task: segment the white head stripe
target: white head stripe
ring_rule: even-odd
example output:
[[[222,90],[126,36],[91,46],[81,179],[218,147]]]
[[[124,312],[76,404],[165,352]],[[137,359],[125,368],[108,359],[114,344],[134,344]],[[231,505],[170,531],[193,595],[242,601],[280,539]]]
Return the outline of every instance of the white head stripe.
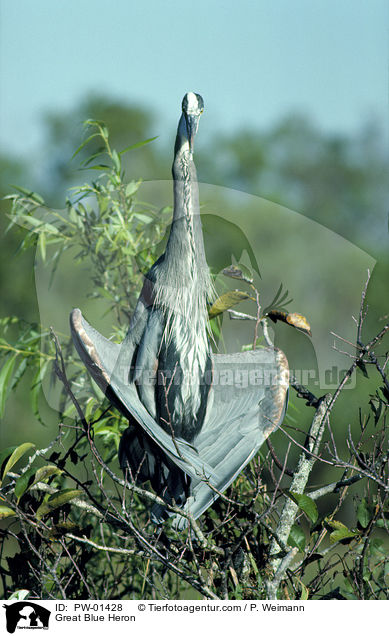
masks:
[[[198,108],[198,100],[196,94],[192,92],[188,92],[187,95],[187,106],[189,111]]]

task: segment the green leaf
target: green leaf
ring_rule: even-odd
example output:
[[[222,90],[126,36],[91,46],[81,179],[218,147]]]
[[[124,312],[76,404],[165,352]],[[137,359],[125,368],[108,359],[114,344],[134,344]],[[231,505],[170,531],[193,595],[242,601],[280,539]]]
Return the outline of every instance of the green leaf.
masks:
[[[109,166],[105,164],[95,164],[97,165],[89,166],[88,167],[81,169],[84,170],[97,170],[101,171],[109,169]]]
[[[296,578],[299,583],[301,587],[301,593],[300,600],[308,600],[309,596],[309,590],[305,584],[301,581],[301,579],[296,576]]]
[[[329,520],[327,517],[325,520],[331,528],[335,529],[330,535],[330,543],[335,543],[339,541],[342,541],[346,539],[350,539],[358,537],[359,533],[351,530],[341,522],[334,520]]]
[[[19,501],[23,494],[36,483],[44,481],[53,475],[58,474],[56,475],[62,474],[62,470],[55,466],[50,464],[46,466],[39,468],[32,467],[23,474],[17,481],[15,487],[15,495]]]
[[[38,245],[40,250],[42,261],[45,262],[46,260],[46,239],[45,235],[42,231],[39,235],[38,240]]]
[[[293,525],[290,532],[287,542],[290,546],[298,548],[300,552],[304,552],[306,541],[305,535],[301,527],[297,525]]]
[[[301,600],[308,600],[309,596],[309,591],[307,587],[300,581],[301,586],[302,590],[301,595]]]
[[[138,181],[132,181],[128,183],[126,187],[125,192],[126,197],[129,197],[136,193],[139,188],[141,182],[140,180]]]
[[[37,469],[36,467],[30,467],[27,471],[20,476],[16,482],[15,486],[14,493],[17,498],[18,502],[23,494],[25,493],[29,486],[31,486],[34,480],[35,473]]]
[[[385,545],[384,544],[383,540],[377,537],[373,537],[370,541],[369,547],[369,551],[371,555],[376,556],[387,555],[387,546]]]
[[[153,221],[152,217],[149,216],[145,214],[139,213],[137,213],[137,212],[133,214],[133,217],[136,218],[141,221],[145,225],[150,223]]]
[[[243,301],[251,298],[250,294],[242,291],[237,290],[233,290],[226,293],[221,296],[216,300],[208,311],[209,315],[209,319],[212,319],[226,311],[234,306],[239,303]]]
[[[92,139],[96,137],[100,137],[100,133],[98,132],[96,132],[91,135],[81,143],[81,144],[76,150],[73,154],[71,158],[72,159],[89,143]]]
[[[46,373],[48,367],[51,362],[52,361],[48,359],[41,363],[33,379],[32,384],[30,395],[31,404],[34,415],[40,420],[39,409],[39,403],[38,401],[40,392],[42,388],[42,382]]]
[[[372,397],[369,401],[369,403],[374,415],[375,424],[377,424],[380,418],[383,411],[384,402],[380,399],[378,392],[375,393],[377,397],[373,396]]]
[[[68,406],[63,413],[63,417],[74,417],[72,416],[76,413],[76,409],[75,406],[72,401]]]
[[[41,218],[37,218],[31,215],[23,214],[18,214],[15,220],[18,224],[27,229],[34,232],[38,233],[43,232],[53,234],[59,234],[58,228],[54,225],[48,222],[46,222]]]
[[[56,466],[51,464],[49,464],[38,469],[35,476],[34,483],[42,482],[44,481],[53,475],[59,475],[63,473],[63,471]]]
[[[121,161],[119,156],[116,150],[113,150],[112,153],[112,159],[116,172],[119,174],[121,170]]]
[[[27,196],[31,199],[35,201],[35,202],[43,205],[44,201],[42,197],[36,193],[32,191],[22,187],[21,186],[11,185],[11,187],[15,189],[21,193]]]
[[[318,510],[315,502],[310,497],[305,494],[300,494],[290,491],[287,494],[299,507],[305,514],[312,523],[316,523],[318,516]]]
[[[25,442],[15,448],[15,449],[9,457],[1,474],[0,485],[7,474],[11,469],[25,453],[33,448],[35,448],[35,444],[29,442]]]
[[[158,135],[154,137],[150,138],[140,142],[138,142],[134,144],[127,147],[118,153],[121,156],[131,150],[133,150],[142,147],[158,138]]]
[[[248,343],[250,344],[243,345],[241,346],[241,350],[242,352],[249,351],[253,350],[253,343]],[[263,336],[261,336],[257,338],[255,346],[260,346],[264,339]]]
[[[85,127],[90,126],[95,126],[99,128],[106,125],[104,123],[102,120],[98,120],[89,118],[88,119],[83,121],[83,124]]]
[[[369,524],[373,516],[373,511],[371,506],[367,503],[366,499],[363,499],[358,506],[357,511],[357,517],[358,521],[362,528],[366,528]]]
[[[36,513],[36,518],[41,519],[44,515],[48,514],[55,509],[64,505],[68,503],[73,499],[80,496],[80,491],[72,489],[65,489],[48,497],[39,507]]]
[[[15,511],[5,506],[0,506],[0,519],[3,519],[11,516],[15,516],[16,515]]]
[[[8,358],[4,364],[1,370],[0,375],[0,417],[2,417],[4,413],[7,394],[7,390],[11,379],[13,370],[16,360],[18,354],[16,353]]]
[[[27,356],[20,361],[20,362],[17,368],[13,374],[12,379],[10,386],[11,390],[15,388],[20,380],[23,376],[27,368]]]
[[[30,591],[25,589],[21,589],[14,592],[9,596],[8,600],[18,600],[20,601],[25,599],[30,595]]]
[[[343,582],[344,588],[344,590],[342,590],[342,593],[346,599],[351,600],[357,600],[357,596],[355,595],[353,586],[351,582],[348,578],[345,578]]]
[[[15,446],[9,447],[0,452],[0,476],[2,473],[3,467],[4,467],[9,458],[17,447],[16,444]]]
[[[98,157],[102,157],[101,156],[106,154],[107,152],[105,146],[100,146],[97,151],[91,155],[81,162],[81,166],[85,169],[89,166],[92,161]]]

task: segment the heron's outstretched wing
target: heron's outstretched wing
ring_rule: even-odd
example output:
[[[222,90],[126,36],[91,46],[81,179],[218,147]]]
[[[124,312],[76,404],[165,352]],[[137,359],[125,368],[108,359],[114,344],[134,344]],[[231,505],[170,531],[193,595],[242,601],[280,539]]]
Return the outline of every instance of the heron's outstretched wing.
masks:
[[[73,309],[70,318],[70,324],[73,341],[80,356],[94,380],[104,392],[112,403],[126,416],[131,415],[158,446],[186,473],[191,477],[196,478],[205,474],[213,481],[213,471],[208,462],[202,459],[194,447],[183,439],[177,438],[173,441],[172,437],[164,431],[146,409],[139,398],[136,385],[132,375],[133,359],[136,347],[136,341],[132,336],[131,327],[122,345],[115,344],[105,338],[84,319],[79,309]],[[146,323],[148,314],[143,315],[141,307],[138,314],[134,313],[133,331],[141,333],[142,322]]]
[[[122,345],[115,344],[106,339],[83,319],[80,310],[76,309],[71,314],[71,329],[74,342],[80,356],[95,381],[125,416],[131,415],[156,444],[160,447],[175,464],[191,477],[191,494],[182,508],[197,518],[214,502],[220,492],[224,491],[256,453],[268,435],[280,425],[285,411],[288,386],[288,365],[284,354],[277,349],[261,348],[256,351],[227,355],[212,355],[213,373],[205,420],[202,428],[192,445],[179,438],[173,439],[160,427],[141,402],[131,372],[136,345],[130,331]],[[161,506],[153,506],[154,520],[165,520],[166,512]],[[182,529],[188,524],[184,517],[177,515],[173,521],[177,529]],[[140,331],[138,323],[135,328]]]
[[[212,467],[215,476],[210,482],[221,493],[227,488],[249,461],[253,458],[268,435],[279,426],[285,413],[289,380],[288,362],[280,350],[269,348],[262,348],[258,350],[230,355],[213,355],[213,382],[209,397],[206,416],[202,430],[193,442],[201,459]],[[192,481],[191,494],[183,508],[197,518],[214,502],[218,495],[208,484],[206,479],[200,480],[195,477]],[[174,524],[177,529],[183,529],[187,524],[186,518],[176,514]]]

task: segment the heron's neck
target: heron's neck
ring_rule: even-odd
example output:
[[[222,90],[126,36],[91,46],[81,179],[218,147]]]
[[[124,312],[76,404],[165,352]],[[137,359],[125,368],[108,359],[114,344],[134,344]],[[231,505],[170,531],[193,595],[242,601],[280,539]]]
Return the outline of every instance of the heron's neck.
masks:
[[[175,143],[174,154],[175,160],[179,154],[184,153],[190,154],[189,142],[187,136],[185,117],[183,113],[179,121]],[[175,170],[173,162],[173,178]]]
[[[171,251],[175,254],[180,253],[184,258],[180,261],[185,271],[191,271],[192,267],[206,267],[202,230],[200,216],[199,195],[197,177],[193,156],[190,152],[183,114],[178,125],[175,147],[175,155],[172,170],[174,185],[174,200],[173,221],[169,241],[171,250],[167,248],[167,255]]]
[[[181,120],[177,132],[174,161],[172,169],[174,182],[174,205],[173,220],[169,238],[163,258],[155,271],[155,292],[156,303],[162,307],[166,313],[169,334],[181,329],[181,315],[186,315],[185,322],[192,327],[193,334],[206,339],[207,301],[214,297],[213,287],[205,255],[200,215],[197,177],[192,155],[189,151],[188,141],[183,132]],[[195,315],[198,320],[192,320]]]

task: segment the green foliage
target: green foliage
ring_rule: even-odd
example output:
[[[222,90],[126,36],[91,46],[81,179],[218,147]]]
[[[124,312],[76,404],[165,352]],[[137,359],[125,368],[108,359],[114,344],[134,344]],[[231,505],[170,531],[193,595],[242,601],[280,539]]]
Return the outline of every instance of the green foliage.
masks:
[[[46,253],[49,247],[54,247],[48,264],[55,271],[64,252],[71,249],[75,251],[77,262],[90,261],[94,273],[93,282],[95,296],[105,298],[118,315],[119,320],[128,314],[137,296],[141,279],[141,272],[147,270],[153,263],[155,246],[161,239],[167,222],[166,209],[157,210],[138,202],[135,198],[142,181],[124,183],[121,159],[122,155],[135,147],[146,144],[154,138],[129,147],[120,152],[111,148],[106,126],[98,121],[88,120],[85,125],[95,131],[77,148],[76,155],[93,140],[98,139],[100,143],[98,150],[82,162],[100,174],[97,179],[80,187],[74,187],[72,197],[67,199],[65,211],[56,212],[45,207],[40,195],[18,188],[20,193],[6,197],[12,201],[11,224],[18,224],[29,230],[21,247],[26,248],[38,241],[38,246],[42,260],[46,261]]]
[[[8,317],[0,319],[0,325],[3,330],[3,336],[0,340],[0,350],[3,354],[3,365],[0,372],[0,416],[4,415],[6,401],[11,389],[16,389],[23,376],[29,371],[32,376],[32,381],[30,395],[30,400],[34,415],[39,418],[38,399],[42,389],[42,382],[49,368],[49,363],[54,360],[53,350],[50,346],[49,332],[43,329],[39,330],[38,325],[29,323],[16,317]],[[11,336],[12,340],[8,339],[8,334]]]
[[[318,511],[316,503],[308,496],[305,494],[301,494],[293,492],[288,492],[289,496],[296,502],[299,507],[306,515],[311,522],[315,524],[318,519]]]
[[[8,473],[24,454],[28,451],[35,447],[34,443],[26,442],[14,449],[7,449],[4,453],[1,459],[1,464],[0,485]],[[9,452],[8,456],[8,450],[13,452]]]
[[[292,525],[290,533],[288,539],[288,545],[298,548],[300,552],[304,553],[305,548],[306,544],[306,539],[305,534],[300,526],[296,525]]]

